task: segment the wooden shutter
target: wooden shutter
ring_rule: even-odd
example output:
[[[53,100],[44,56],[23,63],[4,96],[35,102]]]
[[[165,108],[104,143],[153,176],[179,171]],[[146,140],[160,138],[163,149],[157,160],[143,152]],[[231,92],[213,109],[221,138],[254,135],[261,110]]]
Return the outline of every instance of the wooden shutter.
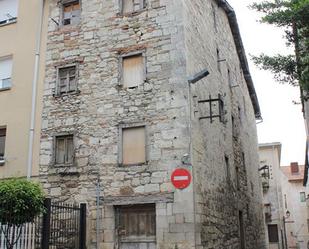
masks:
[[[278,230],[278,226],[275,224],[271,224],[273,225],[268,225],[268,232],[269,242],[272,243],[278,243],[279,241]]]
[[[65,162],[65,138],[63,137],[59,137],[57,138],[56,139],[56,164],[64,164]]]
[[[123,83],[124,87],[129,88],[135,87],[143,83],[144,79],[144,72],[143,57],[142,54],[134,56],[126,57],[123,58],[123,64],[122,68],[123,72]]]
[[[136,127],[132,128],[126,128],[122,130],[122,150],[123,164],[127,165],[132,164],[144,163],[146,160],[146,151],[145,138],[146,140],[145,133],[145,127]]]
[[[122,13],[129,13],[134,11],[134,0],[122,0]]]
[[[68,136],[66,139],[66,163],[70,163],[69,164],[73,163],[74,155],[74,149],[73,138],[72,136]]]
[[[118,230],[120,234],[121,241],[127,241],[129,240],[133,241],[137,241],[143,238],[150,238],[155,239],[156,231],[156,225],[155,204],[146,204],[142,205],[125,206],[119,207],[119,219]]]

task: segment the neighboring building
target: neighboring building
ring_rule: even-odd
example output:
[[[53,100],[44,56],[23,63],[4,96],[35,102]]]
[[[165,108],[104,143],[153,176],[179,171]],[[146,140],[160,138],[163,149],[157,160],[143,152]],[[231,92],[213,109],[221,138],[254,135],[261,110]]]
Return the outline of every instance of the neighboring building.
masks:
[[[267,229],[268,233],[268,237],[269,249],[286,249],[285,232],[284,224],[283,219],[284,215],[283,207],[282,190],[281,181],[282,173],[280,169],[281,151],[282,143],[275,142],[271,143],[260,144],[259,148],[260,168],[259,168],[263,190],[263,196],[264,212]]]
[[[281,149],[281,143],[268,143],[259,145],[260,163],[260,172],[263,188],[263,196],[265,219],[268,232],[269,249],[277,248],[284,249],[296,248],[294,249],[306,249],[309,244],[309,223],[306,202],[308,193],[308,189],[302,185],[304,172],[305,167],[294,163],[287,167],[286,166],[280,167]]]
[[[46,63],[46,75],[44,83],[40,160],[40,176],[46,190],[53,198],[88,203],[89,217],[89,235],[88,248],[122,249],[135,248],[159,249],[219,248],[242,249],[266,249],[260,184],[257,170],[258,166],[257,141],[255,120],[260,117],[259,107],[240,36],[234,11],[225,0],[196,0],[188,1],[132,0],[108,1],[48,0],[49,11]],[[174,188],[171,182],[171,172],[180,167],[189,170],[192,175],[192,182],[189,187],[182,190]],[[193,84],[188,84],[188,77],[206,68],[211,75]]]
[[[281,167],[281,171],[283,172],[282,179],[283,208],[286,217],[285,221],[286,225],[286,231],[288,246],[288,248],[307,249],[309,245],[309,222],[306,203],[307,197],[309,193],[308,188],[303,186],[304,166],[297,165],[299,164],[295,162],[289,166],[285,167]]]
[[[42,5],[40,0],[0,0],[0,35],[1,39],[0,44],[0,179],[10,177],[23,177],[27,175],[27,169],[29,164],[33,165],[30,175],[38,175],[39,155],[40,121],[40,116],[42,103],[43,81],[44,75],[45,47],[44,32],[46,35],[46,29],[43,22],[42,34],[39,30],[41,22],[40,20]],[[37,102],[33,129],[30,128],[34,77],[36,69],[38,69],[38,81],[35,81],[38,88]],[[34,139],[34,145],[29,146],[29,142],[30,130],[33,131]],[[41,40],[40,50],[36,50],[37,40]],[[36,59],[38,59],[38,68],[35,64]],[[41,53],[36,56],[36,52],[43,52]]]

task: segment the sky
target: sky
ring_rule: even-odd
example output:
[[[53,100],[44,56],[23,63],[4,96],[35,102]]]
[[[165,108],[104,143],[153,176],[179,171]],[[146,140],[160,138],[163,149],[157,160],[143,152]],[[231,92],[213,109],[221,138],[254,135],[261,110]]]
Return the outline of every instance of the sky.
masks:
[[[251,75],[253,79],[261,110],[263,121],[262,123],[257,124],[258,134],[258,139],[259,143],[282,142],[281,163],[282,167],[288,165],[292,162],[297,162],[304,165],[305,153],[305,144],[306,139],[304,122],[300,104],[294,104],[293,102],[300,102],[299,93],[299,88],[284,84],[280,84],[273,79],[273,75],[269,72],[260,70],[254,65],[250,59],[250,55],[258,55],[262,53],[270,55],[281,53],[283,54],[292,53],[292,48],[288,49],[285,45],[284,32],[280,29],[271,25],[258,23],[260,14],[246,7],[255,2],[260,2],[260,0],[227,0],[235,10],[241,34],[250,68]]]

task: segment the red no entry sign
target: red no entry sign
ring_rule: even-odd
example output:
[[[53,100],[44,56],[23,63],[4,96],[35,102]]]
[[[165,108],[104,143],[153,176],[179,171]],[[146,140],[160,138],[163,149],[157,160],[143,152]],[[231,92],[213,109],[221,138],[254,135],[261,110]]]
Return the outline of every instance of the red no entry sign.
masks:
[[[171,176],[171,180],[174,187],[178,189],[182,189],[186,188],[190,185],[191,181],[191,175],[189,171],[186,169],[181,168],[174,170],[174,171]]]

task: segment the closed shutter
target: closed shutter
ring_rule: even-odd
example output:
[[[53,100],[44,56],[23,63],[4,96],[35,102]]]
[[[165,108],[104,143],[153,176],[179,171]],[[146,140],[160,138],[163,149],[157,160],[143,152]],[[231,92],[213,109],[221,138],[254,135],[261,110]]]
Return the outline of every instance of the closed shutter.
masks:
[[[132,128],[127,128],[123,129],[122,134],[122,148],[123,164],[127,165],[132,164],[144,163],[146,160],[146,149],[145,138],[146,140],[145,133],[145,127],[134,127]]]
[[[123,58],[123,83],[124,87],[129,88],[137,87],[139,85],[143,83],[144,79],[144,73],[143,56],[141,55],[135,55],[137,56],[132,56]]]

